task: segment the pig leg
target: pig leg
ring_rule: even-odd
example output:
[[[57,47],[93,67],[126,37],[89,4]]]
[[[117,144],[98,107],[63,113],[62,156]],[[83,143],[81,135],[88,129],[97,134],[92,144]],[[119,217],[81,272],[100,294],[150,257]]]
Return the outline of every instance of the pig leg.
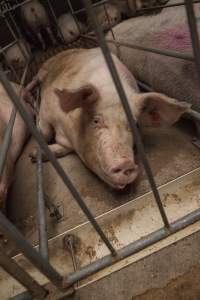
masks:
[[[73,151],[73,149],[64,147],[58,144],[51,144],[53,145],[49,145],[49,148],[54,154],[57,158],[60,158],[65,156],[69,153]],[[30,154],[31,160],[34,164],[37,160],[37,149],[33,149],[35,150]],[[42,153],[42,161],[45,162],[49,160],[45,153]]]
[[[37,35],[39,41],[41,45],[43,50],[46,50],[46,46],[43,38],[40,32],[38,32]]]
[[[57,45],[57,42],[52,31],[50,27],[46,27],[46,30],[49,37],[53,45]]]

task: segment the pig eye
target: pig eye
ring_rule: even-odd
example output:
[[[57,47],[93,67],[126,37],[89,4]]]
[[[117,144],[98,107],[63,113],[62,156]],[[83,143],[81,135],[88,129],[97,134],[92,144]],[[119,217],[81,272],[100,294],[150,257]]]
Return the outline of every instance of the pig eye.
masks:
[[[103,120],[102,116],[95,116],[92,121],[92,123],[94,126],[95,127],[96,127],[103,124]]]
[[[69,31],[70,35],[74,35],[73,31]]]

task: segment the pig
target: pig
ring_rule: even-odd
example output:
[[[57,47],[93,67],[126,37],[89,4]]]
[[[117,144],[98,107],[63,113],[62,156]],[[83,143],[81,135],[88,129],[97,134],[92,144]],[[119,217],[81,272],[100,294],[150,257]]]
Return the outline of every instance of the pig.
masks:
[[[24,4],[21,8],[21,17],[25,27],[29,29],[32,35],[35,35],[41,46],[44,51],[46,49],[46,45],[41,32],[43,31],[47,34],[53,45],[56,45],[56,40],[52,31],[49,17],[45,8],[38,0],[33,0],[29,2]]]
[[[10,66],[11,64],[15,70],[20,70],[24,69],[24,68],[30,59],[31,57],[31,49],[29,44],[26,40],[22,39],[19,39],[17,43],[8,48],[4,51],[4,55],[6,63]]]
[[[191,104],[193,109],[200,112],[200,90],[199,79],[195,65],[192,61],[161,55],[139,50],[132,49],[124,47],[120,47],[120,57],[124,63],[137,78],[151,86],[153,90],[166,94],[170,97],[175,98],[181,101],[186,101]],[[190,34],[184,5],[175,7],[171,7],[164,9],[159,14],[151,16],[143,16],[127,20],[113,28],[116,39],[120,41],[125,41],[130,44],[143,46],[165,50],[169,50],[193,56]],[[194,4],[198,29],[200,29],[200,4]],[[118,49],[112,44],[110,44],[110,50],[117,54]],[[106,39],[112,39],[112,34],[108,32]],[[199,136],[199,122],[196,122],[197,128],[197,133]],[[177,0],[172,0],[167,3],[172,4],[177,3]]]
[[[65,43],[70,43],[78,39],[80,35],[80,32],[83,33],[86,31],[86,28],[84,24],[79,21],[78,22],[78,26],[73,16],[69,13],[68,14],[64,14],[59,17],[58,20],[58,25],[60,30],[62,34],[61,38],[64,38]]]
[[[146,8],[163,5],[167,3],[169,1],[167,0],[109,0],[110,3],[117,6],[121,13],[128,17],[132,17],[137,15],[137,11],[141,9]]]
[[[56,142],[48,146],[57,157],[61,157],[73,151],[77,153],[85,165],[110,186],[115,189],[123,189],[129,184],[135,180],[138,175],[138,167],[133,153],[134,139],[128,122],[124,112],[116,89],[100,48],[95,48],[91,49],[72,49],[61,52],[43,64],[34,80],[34,84],[30,84],[31,88],[35,85],[40,82],[41,86],[41,102],[39,114],[41,132],[48,143],[54,141]],[[112,55],[116,67],[118,71],[129,102],[130,107],[137,122],[146,126],[158,126],[171,125],[177,121],[183,113],[189,109],[190,105],[186,103],[177,102],[176,100],[159,93],[140,93],[134,77],[115,55]],[[36,152],[34,149],[30,155],[35,162]],[[44,154],[42,159],[47,160]]]
[[[107,31],[110,28],[117,24],[121,21],[121,13],[117,6],[107,3],[109,4],[107,4],[93,8],[93,10],[98,22],[101,26],[103,30],[103,31]],[[90,23],[90,21],[87,22]]]
[[[24,144],[27,140],[29,136],[29,132],[25,124],[19,114],[17,113],[14,125],[10,144],[3,172],[0,178],[0,209],[5,210],[5,206],[7,193],[10,186],[12,182],[14,175],[14,170],[15,164],[22,150]],[[2,146],[5,131],[12,111],[13,105],[5,90],[4,89],[2,84],[0,84],[0,97],[1,101],[0,110],[0,148]],[[29,114],[30,118],[33,118],[33,111],[29,105],[23,102]],[[11,83],[14,90],[19,96],[20,90],[20,86],[14,83]]]

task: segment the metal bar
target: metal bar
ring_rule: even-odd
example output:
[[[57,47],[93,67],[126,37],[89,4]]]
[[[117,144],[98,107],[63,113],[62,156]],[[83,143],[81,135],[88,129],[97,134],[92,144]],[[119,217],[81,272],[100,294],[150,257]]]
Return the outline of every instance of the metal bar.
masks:
[[[66,277],[65,282],[68,287],[79,281],[103,269],[112,265],[113,263],[123,259],[131,255],[135,254],[144,249],[175,233],[196,222],[200,220],[200,209],[198,209],[193,212],[179,219],[172,223],[171,222],[170,231],[166,228],[162,228],[138,240],[119,250],[118,251],[118,256],[116,260],[117,261],[113,261],[113,257],[109,255],[102,258],[82,268],[78,271],[70,274]]]
[[[198,32],[196,21],[195,12],[194,14],[194,9],[193,5],[190,0],[185,0],[185,4],[188,21],[188,23],[190,31],[192,43],[193,51],[197,69],[197,71],[200,79],[200,48]]]
[[[185,5],[185,2],[181,2],[179,3],[169,4],[156,6],[152,7],[138,9],[137,12],[142,12],[154,10],[163,8],[167,8],[181,6]],[[190,2],[196,4],[199,3],[200,3],[200,0],[194,0]]]
[[[27,272],[23,269],[12,259],[7,256],[1,248],[0,250],[0,265],[7,273],[13,277],[21,284],[28,289],[33,296],[37,299],[43,299],[45,298],[47,293],[45,289],[36,282]]]
[[[63,36],[62,31],[61,31],[59,26],[58,23],[57,17],[55,13],[50,0],[47,0],[48,5],[51,13],[55,22],[57,31],[58,31],[61,37],[63,43],[65,43],[65,40]]]
[[[160,197],[151,169],[145,153],[144,147],[134,118],[131,110],[129,106],[125,91],[124,90],[119,76],[107,45],[102,31],[93,13],[92,9],[91,0],[83,0],[85,7],[93,25],[95,32],[101,48],[103,54],[112,77],[117,91],[123,107],[131,128],[134,135],[134,139],[135,139],[139,154],[144,166],[146,173],[148,179],[154,195],[156,202],[162,218],[163,222],[166,227],[170,226],[163,206]]]
[[[80,27],[79,22],[77,18],[77,15],[73,13],[74,11],[70,0],[67,0],[68,7],[70,8],[70,11],[73,16],[75,22],[78,28],[80,35],[82,34]]]
[[[4,47],[0,49],[0,54],[1,54],[11,47],[18,43],[18,41],[14,41]]]
[[[97,7],[102,5],[108,3],[108,0],[103,0],[101,1],[100,1],[96,3],[93,4],[92,7]],[[85,12],[87,10],[84,8],[74,11],[76,10],[73,10],[73,7],[71,12],[73,15],[78,14],[82,12]]]
[[[10,143],[11,141],[13,129],[17,112],[17,110],[15,106],[14,106],[12,110],[10,118],[7,126],[5,131],[4,138],[0,151],[0,178],[1,178],[7,157],[8,152]],[[27,74],[28,69],[28,65],[27,65],[24,71],[21,79],[20,88],[20,94],[21,96],[21,92],[24,85]]]
[[[8,12],[15,10],[20,7],[26,4],[27,3],[31,2],[32,1],[34,0],[27,0],[25,1],[24,1],[15,5],[9,7],[9,6],[4,9],[1,5],[0,7],[1,11],[0,14],[3,15],[7,13]],[[8,5],[8,2],[7,3]],[[9,4],[10,6],[10,3]]]
[[[133,49],[145,51],[161,55],[172,57],[176,58],[190,61],[194,62],[195,59],[194,58],[192,55],[180,53],[175,51],[167,50],[163,50],[154,48],[144,47],[146,46],[135,45],[125,42],[121,40],[116,40],[106,39],[106,42],[116,44],[116,46],[121,46]],[[94,37],[86,35],[80,35],[84,38],[89,39],[96,41],[97,41],[96,37]]]
[[[11,99],[18,109],[24,121],[40,146],[45,153],[55,169],[63,181],[70,191],[74,198],[97,232],[108,248],[111,252],[113,256],[117,255],[117,254],[112,244],[108,239],[95,219],[91,212],[78,192],[65,172],[62,167],[57,160],[55,156],[51,151],[45,141],[41,133],[37,129],[33,122],[29,117],[28,114],[21,103],[19,98],[13,89],[10,83],[1,69],[0,70],[0,80]]]
[[[29,294],[31,293],[27,291],[25,292],[20,294],[13,297],[9,298],[9,300],[33,300],[33,298],[31,294]]]
[[[46,215],[45,202],[43,186],[43,171],[42,156],[42,152],[40,147],[38,143],[37,150],[37,191],[38,211],[38,215],[39,235],[39,250],[44,259],[48,260],[49,259],[48,246],[48,239],[47,226]],[[37,90],[36,108],[37,113],[39,108],[40,86]],[[37,127],[39,131],[39,118],[38,112],[37,114],[36,120],[37,122]]]
[[[61,288],[63,287],[63,277],[50,265],[48,261],[43,258],[40,253],[38,253],[19,231],[4,215],[0,210],[0,218],[1,230],[7,237],[13,241],[15,245],[19,248],[26,258],[32,262],[34,266],[52,282],[56,287]]]

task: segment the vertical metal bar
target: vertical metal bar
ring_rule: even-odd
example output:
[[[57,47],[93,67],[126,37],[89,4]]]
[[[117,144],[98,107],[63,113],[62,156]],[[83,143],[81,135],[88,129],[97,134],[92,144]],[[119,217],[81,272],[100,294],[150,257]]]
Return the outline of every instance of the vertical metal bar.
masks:
[[[67,0],[68,5],[70,9],[72,15],[78,28],[80,35],[82,34],[79,23],[78,19],[76,15],[75,13],[74,15],[74,11],[70,0]]]
[[[188,22],[189,27],[191,36],[193,51],[197,69],[197,71],[200,79],[200,47],[199,40],[198,31],[197,27],[195,14],[193,4],[191,1],[192,0],[185,0],[185,4],[187,16]]]
[[[137,128],[136,122],[129,106],[125,91],[124,90],[119,76],[114,63],[107,45],[102,31],[93,13],[91,0],[82,0],[85,5],[85,7],[93,25],[95,32],[108,67],[110,71],[112,77],[117,91],[121,100],[121,102],[131,127],[138,150],[140,156],[142,161],[153,193],[159,210],[164,224],[166,227],[170,227],[169,222],[162,203],[152,172],[149,163],[147,159],[142,141],[139,132]]]
[[[112,254],[114,256],[118,255],[112,244],[108,239],[100,226],[85,203],[81,196],[76,189],[69,178],[66,174],[62,167],[57,160],[54,155],[49,148],[40,132],[37,129],[33,122],[29,117],[25,109],[21,103],[19,98],[13,89],[10,83],[1,69],[0,70],[0,80],[2,83],[10,98],[18,109],[24,121],[40,146],[45,153],[55,169],[63,181],[70,191],[76,201],[101,238],[105,244]]]
[[[63,277],[41,256],[23,236],[19,231],[4,215],[0,210],[0,223],[2,232],[10,239],[12,240],[15,245],[19,248],[26,258],[32,262],[34,266],[52,282],[56,287],[60,288],[64,287],[62,285],[63,281]]]
[[[44,299],[47,293],[45,289],[36,282],[27,272],[23,269],[12,259],[7,256],[1,248],[0,250],[0,265],[7,273],[13,277],[31,292],[32,295],[37,299]]]
[[[14,106],[12,110],[10,118],[7,126],[6,129],[3,142],[0,151],[0,178],[1,178],[6,160],[12,136],[13,129],[17,112],[17,110],[15,106]],[[22,76],[20,86],[20,96],[21,94],[22,88],[23,88],[27,73],[28,69],[28,65],[27,65]]]
[[[62,39],[63,43],[65,43],[65,39],[64,38],[61,30],[60,29],[59,24],[58,26],[58,21],[55,13],[50,0],[47,0],[48,5],[51,13],[56,24],[57,31],[58,31]]]
[[[39,250],[44,259],[48,260],[49,256],[48,251],[48,238],[47,229],[46,214],[45,203],[43,185],[43,171],[42,156],[42,152],[40,147],[38,144],[37,149],[37,190],[38,210],[38,215],[39,235]],[[40,87],[39,87],[37,91],[36,107],[37,115],[37,125],[39,131],[39,118],[38,111],[39,107]]]

